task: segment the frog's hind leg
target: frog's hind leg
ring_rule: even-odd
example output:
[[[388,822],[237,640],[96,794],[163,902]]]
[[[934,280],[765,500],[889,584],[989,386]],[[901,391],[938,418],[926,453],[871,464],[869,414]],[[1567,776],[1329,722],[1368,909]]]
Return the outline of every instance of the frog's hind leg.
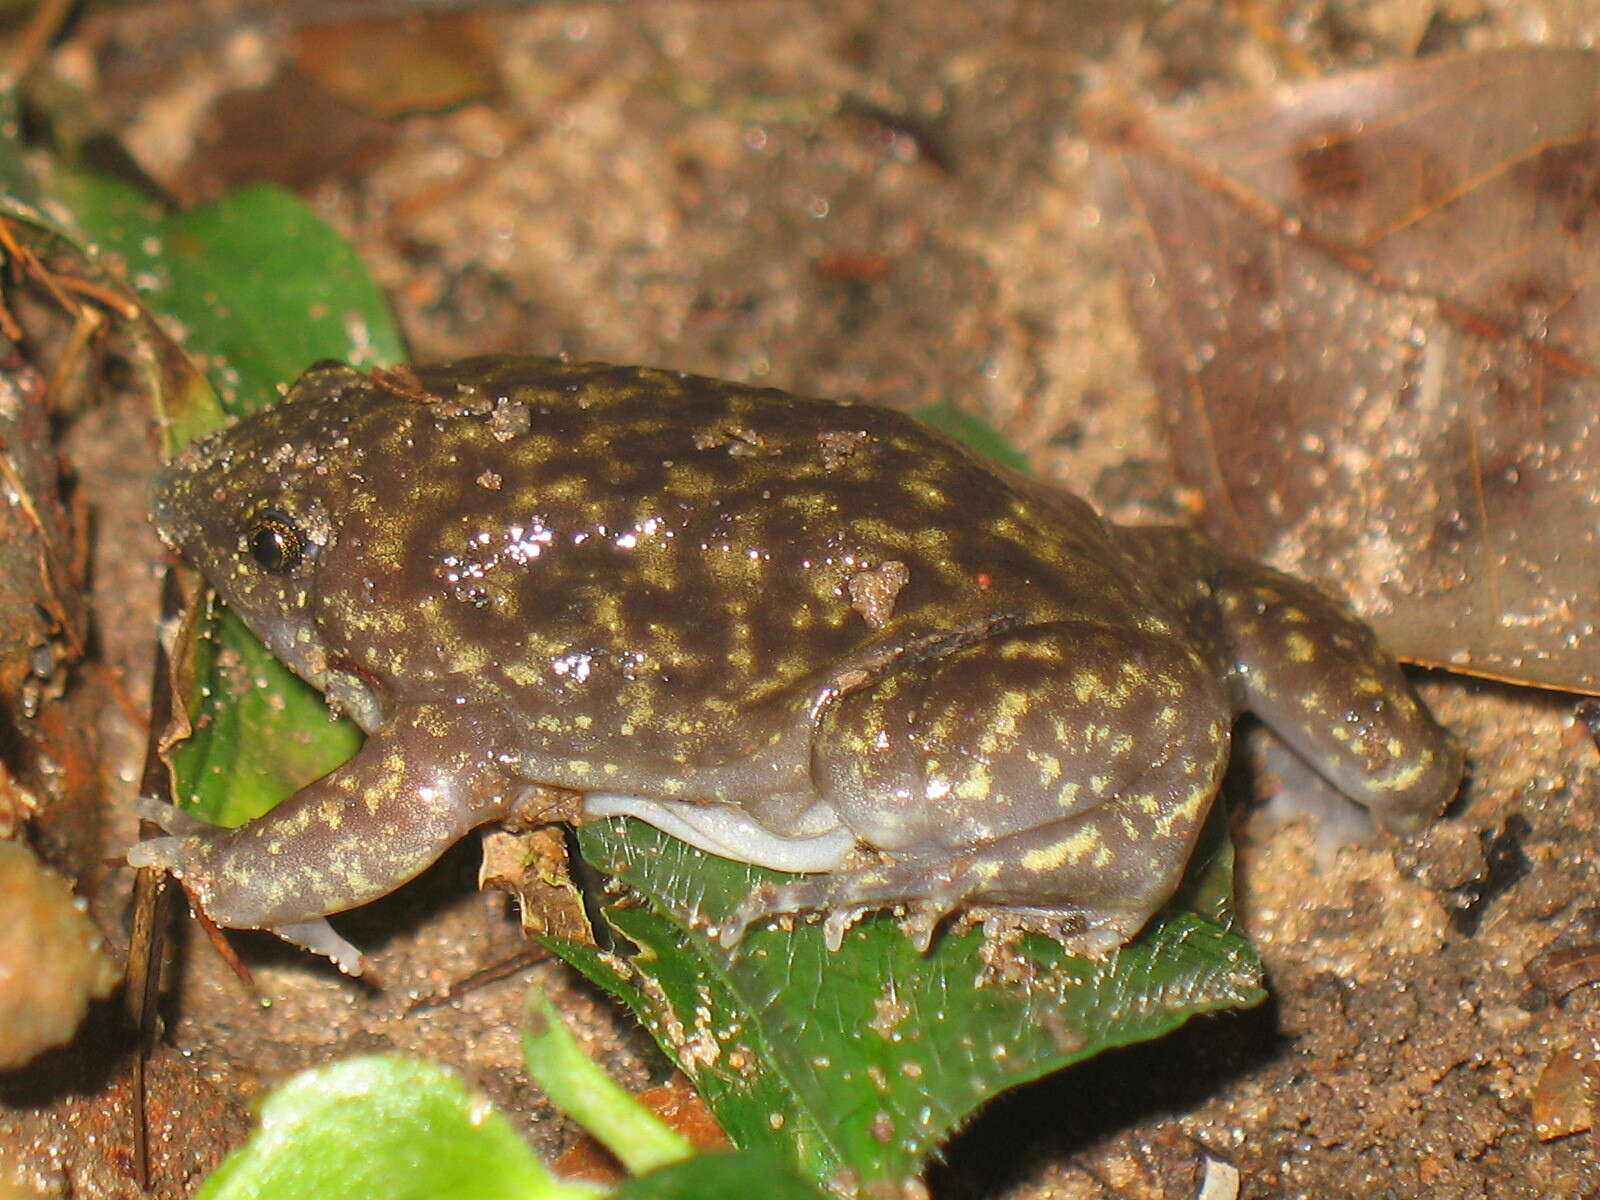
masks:
[[[1244,704],[1342,792],[1369,809],[1384,826],[1397,833],[1413,832],[1440,812],[1460,784],[1463,767],[1462,751],[1449,733],[1432,719],[1397,663],[1379,645],[1372,631],[1312,586],[1247,560],[1227,558],[1213,576],[1214,598]]]
[[[907,669],[839,701],[825,723],[818,751],[819,786],[861,839],[879,851],[878,861],[755,891],[718,932],[725,945],[736,942],[750,922],[786,912],[825,911],[828,943],[835,947],[853,918],[873,908],[906,904],[912,939],[925,945],[940,917],[961,909],[1012,910],[1032,927],[1044,924],[1075,952],[1101,954],[1132,938],[1175,889],[1226,764],[1231,713],[1215,673],[1184,643],[1148,630],[1065,623],[1025,629]]]
[[[1182,822],[1184,835],[1135,849],[1129,842],[1122,815],[1110,805],[1051,826],[1029,830],[959,854],[894,857],[856,869],[757,889],[716,932],[723,945],[736,945],[753,922],[788,913],[823,912],[827,948],[838,949],[847,930],[860,917],[876,909],[904,904],[903,930],[919,950],[925,950],[945,916],[979,907],[989,915],[1012,910],[1020,925],[1051,934],[1070,952],[1098,958],[1133,939],[1174,890],[1193,843],[1187,819]]]

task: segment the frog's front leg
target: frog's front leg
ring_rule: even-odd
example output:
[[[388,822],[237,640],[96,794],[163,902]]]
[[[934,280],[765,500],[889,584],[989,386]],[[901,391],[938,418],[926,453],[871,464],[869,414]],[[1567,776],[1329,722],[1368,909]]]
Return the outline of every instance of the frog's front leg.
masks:
[[[386,895],[424,870],[471,828],[501,815],[521,789],[492,756],[493,737],[456,713],[423,705],[400,714],[372,733],[356,755],[331,773],[305,787],[264,816],[236,828],[211,827],[138,843],[126,855],[130,865],[163,867],[180,879],[199,909],[223,927],[267,929],[331,957],[348,971],[351,967],[349,948],[317,920]]]
[[[851,919],[869,909],[904,903],[910,916],[907,933],[924,946],[941,916],[964,908],[1006,913],[1084,953],[1101,954],[1131,939],[1176,888],[1227,761],[1231,713],[1219,680],[1188,645],[1148,630],[1072,622],[1022,629],[943,657],[910,666],[835,703],[820,729],[816,751],[819,790],[876,858],[788,884],[758,889],[718,932],[726,945],[738,941],[749,922],[780,913],[825,910],[828,943],[836,946]]]

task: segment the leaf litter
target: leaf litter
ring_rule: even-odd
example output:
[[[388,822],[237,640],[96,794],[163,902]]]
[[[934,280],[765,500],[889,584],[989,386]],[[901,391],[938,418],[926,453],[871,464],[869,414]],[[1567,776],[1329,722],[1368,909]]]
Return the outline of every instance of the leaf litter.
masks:
[[[1139,109],[1101,94],[1085,111],[1104,149],[1096,175],[1100,202],[1117,220],[1116,251],[1132,282],[1132,306],[1157,377],[1178,472],[1204,499],[1204,523],[1217,539],[1342,591],[1398,653],[1415,661],[1514,681],[1586,691],[1600,690],[1600,525],[1600,278],[1600,57],[1586,51],[1527,47],[1401,63],[1188,109]]]

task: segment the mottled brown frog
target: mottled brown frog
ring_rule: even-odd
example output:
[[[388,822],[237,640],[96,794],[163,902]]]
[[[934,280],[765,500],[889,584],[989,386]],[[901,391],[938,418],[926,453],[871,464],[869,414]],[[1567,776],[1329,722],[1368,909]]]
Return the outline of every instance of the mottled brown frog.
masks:
[[[367,374],[335,363],[311,368],[281,403],[187,449],[161,477],[156,523],[266,644],[369,734],[359,754],[264,817],[229,831],[166,818],[175,834],[136,846],[129,861],[169,868],[219,925],[270,928],[354,968],[358,958],[319,918],[376,899],[417,874],[471,828],[505,815],[534,786],[579,793],[584,817],[630,814],[715,855],[801,874],[799,880],[758,889],[719,933],[730,944],[752,923],[781,913],[824,912],[831,945],[862,912],[898,905],[920,943],[952,912],[1050,933],[1078,951],[1101,954],[1133,937],[1175,889],[1227,763],[1233,716],[1249,708],[1389,829],[1411,831],[1438,812],[1459,784],[1461,755],[1366,628],[1309,585],[1218,550],[1181,528],[1116,528],[1076,497],[995,467],[901,413],[662,371],[509,356]]]

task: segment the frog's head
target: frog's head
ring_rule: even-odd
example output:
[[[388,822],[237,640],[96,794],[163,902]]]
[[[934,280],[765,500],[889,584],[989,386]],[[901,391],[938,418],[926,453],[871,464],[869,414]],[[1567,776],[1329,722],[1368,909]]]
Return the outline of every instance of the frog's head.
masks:
[[[337,537],[341,517],[360,496],[360,471],[347,434],[349,408],[340,398],[367,383],[364,374],[343,364],[327,363],[308,369],[282,402],[195,442],[166,465],[157,479],[154,520],[164,541],[200,570],[225,601],[277,656],[315,687],[327,689],[330,653],[316,625],[319,561]]]

